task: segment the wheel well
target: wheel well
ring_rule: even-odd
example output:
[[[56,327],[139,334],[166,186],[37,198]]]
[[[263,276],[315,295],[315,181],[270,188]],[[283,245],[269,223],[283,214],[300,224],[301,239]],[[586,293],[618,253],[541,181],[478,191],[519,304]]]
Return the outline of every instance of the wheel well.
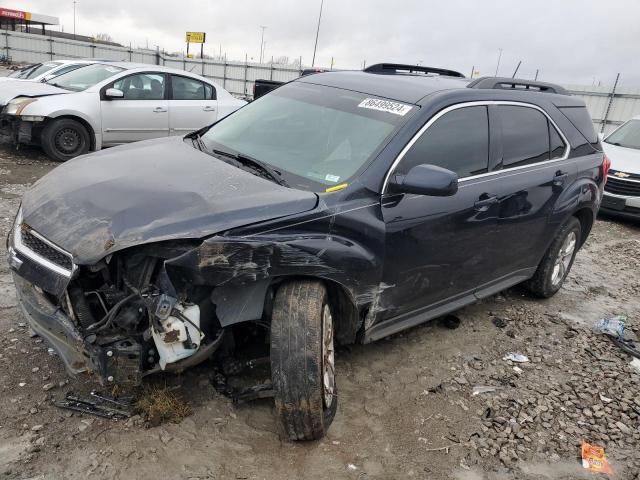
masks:
[[[587,237],[589,234],[594,222],[594,216],[592,210],[589,208],[582,208],[574,213],[573,217],[574,216],[580,221],[581,227],[581,242],[580,247],[585,242]]]
[[[90,140],[90,150],[93,151],[95,150],[96,146],[95,132],[91,125],[85,120],[80,117],[72,115],[61,115],[63,116],[54,117],[47,120],[47,124],[48,123],[61,119],[68,119],[76,121],[82,124],[87,130],[89,134]]]
[[[334,326],[336,339],[339,344],[350,344],[355,343],[358,333],[362,325],[362,322],[354,300],[350,293],[344,286],[337,282],[328,279],[304,276],[292,276],[278,279],[277,285],[272,284],[274,293],[282,284],[298,280],[316,280],[322,282],[326,286],[330,303],[334,310],[333,314],[336,319]]]

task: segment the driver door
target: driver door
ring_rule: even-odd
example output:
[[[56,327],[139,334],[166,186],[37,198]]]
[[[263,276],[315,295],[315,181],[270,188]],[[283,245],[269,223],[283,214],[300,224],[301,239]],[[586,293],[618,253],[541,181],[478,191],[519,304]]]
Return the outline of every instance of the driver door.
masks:
[[[392,174],[405,174],[414,166],[421,164],[436,165],[456,172],[459,178],[459,190],[454,196],[440,197],[411,194],[384,194],[382,200],[382,213],[386,228],[386,252],[382,282],[390,286],[384,312],[377,322],[402,323],[405,317],[409,322],[422,312],[430,312],[457,300],[469,299],[478,285],[491,274],[494,252],[491,243],[497,221],[483,201],[485,186],[481,180],[470,178],[488,172],[490,150],[488,106],[469,106],[452,110],[439,117],[418,139],[400,161]]]
[[[123,77],[104,87],[103,91],[109,88],[113,88],[123,91],[124,97],[108,99],[101,95],[101,109],[103,144],[107,146],[161,137],[169,136],[169,107],[167,97],[166,74],[158,72],[144,72]]]

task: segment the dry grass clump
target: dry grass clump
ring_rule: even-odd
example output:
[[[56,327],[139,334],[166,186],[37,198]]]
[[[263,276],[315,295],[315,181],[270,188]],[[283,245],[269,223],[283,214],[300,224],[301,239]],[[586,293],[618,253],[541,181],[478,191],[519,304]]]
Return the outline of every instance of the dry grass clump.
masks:
[[[177,394],[175,388],[156,386],[148,386],[144,390],[137,403],[137,407],[145,414],[150,425],[155,426],[165,422],[179,423],[183,418],[190,416],[193,412],[191,406]]]

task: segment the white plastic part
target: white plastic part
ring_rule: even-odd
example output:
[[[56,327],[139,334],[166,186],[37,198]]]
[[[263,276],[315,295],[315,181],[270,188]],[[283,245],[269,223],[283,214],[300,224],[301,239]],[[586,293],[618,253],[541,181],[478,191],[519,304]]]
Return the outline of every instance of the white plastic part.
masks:
[[[192,355],[197,351],[203,336],[198,329],[200,326],[200,311],[199,306],[193,305],[185,307],[179,304],[174,308],[181,312],[191,323],[182,320],[178,317],[170,316],[165,320],[161,322],[165,332],[157,332],[152,326],[152,334],[159,356],[159,363],[162,370],[164,370],[167,364],[172,363]]]

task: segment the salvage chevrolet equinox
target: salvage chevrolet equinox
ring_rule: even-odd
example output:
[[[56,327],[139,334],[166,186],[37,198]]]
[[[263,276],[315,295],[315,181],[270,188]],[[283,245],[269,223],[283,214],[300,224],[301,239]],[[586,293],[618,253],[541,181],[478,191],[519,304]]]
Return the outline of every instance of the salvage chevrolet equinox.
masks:
[[[271,369],[270,386],[283,432],[293,440],[322,438],[335,416],[338,396],[333,344],[367,343],[406,329],[521,283],[538,297],[552,297],[560,288],[589,233],[600,204],[609,167],[584,104],[554,84],[499,78],[467,79],[452,70],[379,63],[363,71],[317,73],[286,84],[212,125],[187,136],[152,140],[90,154],[65,163],[35,183],[24,197],[8,241],[9,261],[22,308],[32,327],[57,351],[70,373],[92,370],[107,384],[136,385],[153,372],[180,371],[222,352],[240,357],[249,331],[262,335]]]

